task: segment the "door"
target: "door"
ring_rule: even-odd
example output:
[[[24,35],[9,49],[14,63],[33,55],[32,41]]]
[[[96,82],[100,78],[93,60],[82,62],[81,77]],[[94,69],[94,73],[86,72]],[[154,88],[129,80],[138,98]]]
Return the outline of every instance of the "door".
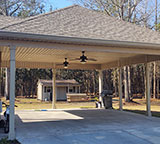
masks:
[[[57,87],[57,100],[67,100],[66,93],[66,88],[64,87]]]

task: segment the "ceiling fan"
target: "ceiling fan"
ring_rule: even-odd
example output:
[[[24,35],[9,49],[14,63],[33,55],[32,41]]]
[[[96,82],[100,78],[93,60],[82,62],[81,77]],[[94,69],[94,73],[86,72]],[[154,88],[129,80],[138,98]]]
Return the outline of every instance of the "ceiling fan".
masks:
[[[82,56],[78,57],[80,58],[71,59],[71,61],[78,60],[83,64],[84,64],[88,61],[97,61],[97,60],[93,58],[89,58],[86,56],[85,55],[85,51],[82,51]]]
[[[63,63],[64,64],[57,64],[59,65],[63,65],[65,69],[67,69],[69,64],[69,63],[67,59],[66,57]]]

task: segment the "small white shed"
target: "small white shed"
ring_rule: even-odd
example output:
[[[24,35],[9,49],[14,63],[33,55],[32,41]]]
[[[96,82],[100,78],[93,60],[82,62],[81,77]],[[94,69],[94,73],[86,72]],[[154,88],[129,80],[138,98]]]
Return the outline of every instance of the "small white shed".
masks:
[[[72,79],[73,80],[56,80],[56,100],[67,100],[67,93],[80,93],[80,85],[76,80]],[[47,101],[52,101],[52,80],[44,80],[40,79],[37,84],[38,85],[37,90],[37,98],[38,100]]]

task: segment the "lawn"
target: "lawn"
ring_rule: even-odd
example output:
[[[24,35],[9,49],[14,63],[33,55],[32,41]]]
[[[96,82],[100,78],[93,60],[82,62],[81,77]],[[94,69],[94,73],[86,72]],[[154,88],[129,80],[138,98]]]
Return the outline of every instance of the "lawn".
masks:
[[[123,110],[137,113],[142,114],[146,114],[146,100],[144,99],[134,99],[133,102],[129,103],[126,102],[125,103],[123,99]],[[160,117],[160,100],[158,99],[151,99],[151,107],[152,115],[158,117]],[[114,109],[118,109],[119,107],[118,100],[119,99],[115,98],[113,100],[113,107]]]
[[[50,102],[44,102],[43,100],[43,102],[36,99],[28,98],[16,98],[15,103],[15,105],[19,106],[15,108],[17,109],[15,110],[22,110],[33,109],[37,110],[42,109],[51,109],[52,107],[52,103]],[[95,108],[95,102],[76,102],[70,103],[63,101],[60,101],[56,102],[56,108],[59,109],[77,108]],[[9,102],[4,100],[6,99],[2,98],[2,102],[3,100],[6,104],[7,103]]]
[[[52,107],[52,103],[50,102],[43,102],[36,99],[28,98],[16,98],[15,103],[18,107],[16,107],[16,110],[22,110],[33,109],[37,110],[44,109],[51,109]],[[132,103],[127,103],[123,101],[123,108],[125,111],[129,111],[142,114],[146,114],[146,103],[145,99],[134,99]],[[56,104],[56,108],[59,109],[77,108],[95,108],[95,102],[74,102],[70,103],[63,101],[65,102],[57,102]],[[160,100],[158,99],[151,99],[151,108],[153,115],[153,116],[157,116],[160,117]],[[118,109],[119,107],[119,103],[118,98],[114,98],[113,101],[113,107],[114,109]],[[7,103],[9,102],[4,100],[6,99],[2,98],[2,100],[3,101]]]

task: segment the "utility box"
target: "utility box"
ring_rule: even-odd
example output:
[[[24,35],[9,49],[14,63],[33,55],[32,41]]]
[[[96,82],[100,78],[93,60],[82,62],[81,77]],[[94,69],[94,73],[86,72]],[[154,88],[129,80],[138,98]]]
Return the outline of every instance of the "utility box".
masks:
[[[101,94],[102,98],[103,98],[103,102],[105,109],[112,109],[112,104],[113,92],[110,90],[103,90]]]

